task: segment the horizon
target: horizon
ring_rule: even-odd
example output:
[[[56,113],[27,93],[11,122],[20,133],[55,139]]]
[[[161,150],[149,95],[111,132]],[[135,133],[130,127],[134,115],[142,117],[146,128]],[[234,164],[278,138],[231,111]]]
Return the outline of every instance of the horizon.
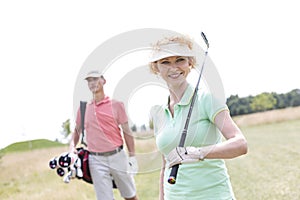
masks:
[[[239,117],[243,116],[250,119],[254,116],[256,116],[255,118],[257,122],[248,122],[243,117],[243,120],[235,122],[240,126],[247,126],[250,124],[251,126],[259,124],[259,125],[263,124],[274,123],[273,121],[277,122],[277,120],[289,121],[290,120],[296,118],[294,119],[299,119],[299,113],[298,115],[294,112],[292,113],[296,114],[296,115],[291,117],[288,113],[290,109],[299,110],[300,110],[300,106],[296,106],[298,107],[290,107],[279,109],[263,111],[254,113],[246,114],[235,116],[232,118],[238,117],[238,119],[242,119]],[[2,150],[10,146],[10,145],[14,145],[20,143],[32,142],[38,140],[46,140],[54,142],[58,142],[62,144],[68,144],[68,140],[60,141],[53,140],[46,138],[36,138],[32,139],[24,140],[20,141],[16,141],[7,145],[3,147],[0,146],[0,150]],[[276,112],[276,114],[278,114],[278,110],[279,112],[281,109],[284,114],[283,120],[281,115],[276,115],[278,117],[270,117],[270,113]],[[265,117],[258,117],[260,119],[257,119],[257,115],[258,116],[267,116]],[[138,131],[134,133],[137,133],[141,131]],[[281,118],[279,119],[276,118]],[[145,139],[140,139],[143,140]]]

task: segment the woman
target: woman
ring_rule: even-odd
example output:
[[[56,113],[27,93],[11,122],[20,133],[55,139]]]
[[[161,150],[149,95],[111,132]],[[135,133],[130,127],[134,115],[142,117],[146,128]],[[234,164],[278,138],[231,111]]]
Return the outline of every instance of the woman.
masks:
[[[160,76],[167,84],[169,92],[169,97],[166,105],[153,107],[151,113],[153,120],[157,147],[161,152],[163,156],[163,164],[160,177],[160,200],[190,199],[219,200],[230,200],[235,199],[227,170],[223,159],[230,159],[247,153],[247,142],[241,131],[236,125],[231,117],[227,106],[224,100],[216,99],[214,94],[200,90],[197,95],[189,124],[188,131],[184,147],[178,147],[182,131],[184,126],[194,90],[186,79],[191,69],[195,66],[196,62],[192,47],[193,43],[189,38],[181,36],[174,36],[159,41],[154,45],[153,52],[150,62],[150,68],[153,73]],[[180,164],[176,180],[176,184],[169,184],[168,179],[171,171],[171,167],[176,164]]]

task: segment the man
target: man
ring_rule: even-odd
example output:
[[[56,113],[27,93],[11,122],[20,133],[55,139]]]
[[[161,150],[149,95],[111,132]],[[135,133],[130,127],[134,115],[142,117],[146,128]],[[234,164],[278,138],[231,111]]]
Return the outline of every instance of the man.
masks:
[[[128,171],[129,164],[128,159],[132,164],[136,165],[134,141],[128,124],[128,120],[123,103],[112,99],[105,95],[103,86],[105,85],[106,81],[102,74],[97,71],[90,71],[84,79],[87,80],[88,86],[93,95],[93,99],[87,103],[85,117],[85,121],[86,139],[89,152],[90,150],[89,161],[89,165],[95,191],[98,200],[113,200],[112,179],[113,178],[122,197],[127,200],[137,200],[135,183],[132,175]],[[80,111],[78,111],[76,122],[76,127],[74,131],[70,145],[70,152],[76,152],[76,146],[79,140],[81,131],[80,115]],[[123,149],[123,139],[121,133],[120,126],[123,131],[123,135],[128,151],[129,159]]]

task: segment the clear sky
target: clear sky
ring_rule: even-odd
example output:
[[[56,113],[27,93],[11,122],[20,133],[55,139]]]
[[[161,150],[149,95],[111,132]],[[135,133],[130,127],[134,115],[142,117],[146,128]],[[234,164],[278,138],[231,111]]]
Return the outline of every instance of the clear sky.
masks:
[[[253,95],[263,92],[270,92],[285,93],[296,88],[300,88],[299,73],[300,62],[299,57],[300,36],[299,21],[300,15],[297,1],[261,1],[257,0],[247,1],[230,0],[226,1],[178,1],[174,0],[130,1],[82,1],[75,0],[55,1],[46,1],[34,0],[20,1],[0,1],[0,23],[1,27],[0,36],[0,77],[1,105],[0,148],[16,141],[39,138],[55,139],[59,134],[62,122],[69,118],[73,119],[73,94],[76,80],[83,63],[93,50],[107,40],[118,34],[136,29],[149,28],[159,28],[173,30],[190,36],[196,40],[200,39],[200,32],[204,30],[210,42],[209,54],[222,78],[226,96],[233,94],[244,96]],[[132,102],[138,102],[147,90],[145,88],[132,97]],[[132,104],[129,109],[130,115],[134,115],[133,110],[140,110]]]

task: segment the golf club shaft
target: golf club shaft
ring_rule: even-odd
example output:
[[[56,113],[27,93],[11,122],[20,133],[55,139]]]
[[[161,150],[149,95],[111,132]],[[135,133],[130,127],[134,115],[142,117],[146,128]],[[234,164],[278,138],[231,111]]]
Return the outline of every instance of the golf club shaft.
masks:
[[[202,32],[201,31],[201,35],[205,42],[207,46],[207,50],[206,50],[204,59],[202,65],[199,77],[193,94],[190,107],[189,110],[185,124],[180,140],[179,147],[184,147],[184,145],[187,133],[189,123],[195,101],[197,94],[199,85],[203,71],[204,67],[208,52],[209,44],[207,39],[204,33]],[[172,167],[170,175],[168,179],[168,181],[170,184],[174,184],[176,183],[176,179],[179,167],[179,164],[177,164]]]

